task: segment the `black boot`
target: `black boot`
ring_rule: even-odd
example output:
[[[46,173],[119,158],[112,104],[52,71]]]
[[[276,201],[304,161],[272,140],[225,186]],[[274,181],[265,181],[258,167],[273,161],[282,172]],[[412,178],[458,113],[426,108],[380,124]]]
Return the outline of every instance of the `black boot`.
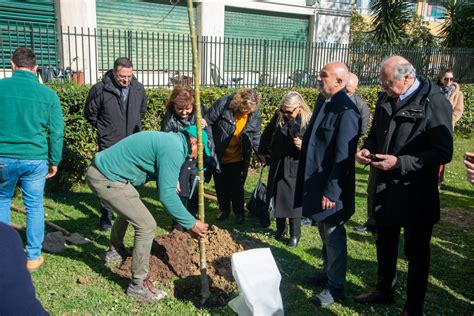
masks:
[[[242,225],[244,222],[244,214],[242,213],[238,213],[240,214],[236,214],[235,223],[237,225]]]
[[[300,236],[291,236],[289,242],[288,241],[287,245],[289,248],[294,248],[298,245],[300,238]]]

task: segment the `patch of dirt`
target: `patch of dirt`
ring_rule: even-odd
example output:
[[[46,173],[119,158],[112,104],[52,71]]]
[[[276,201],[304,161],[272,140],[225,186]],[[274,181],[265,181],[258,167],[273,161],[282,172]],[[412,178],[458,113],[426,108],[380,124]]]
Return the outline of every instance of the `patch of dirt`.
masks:
[[[150,259],[150,274],[153,279],[165,284],[174,278],[174,296],[179,299],[192,301],[196,306],[200,306],[201,292],[200,274],[199,267],[200,257],[198,244],[193,241],[188,233],[173,230],[171,233],[154,239]],[[230,294],[238,288],[232,275],[231,264],[231,254],[245,250],[260,247],[261,243],[255,239],[244,239],[235,233],[212,226],[207,236],[206,249],[207,273],[209,280],[211,296],[206,303],[206,307],[216,307],[225,305],[230,298]],[[114,270],[118,275],[125,278],[131,278],[131,256]]]
[[[446,207],[441,209],[441,220],[445,222],[449,223],[463,229],[469,229],[473,226],[474,222],[474,212],[466,209],[455,207]]]
[[[91,276],[82,276],[80,277],[75,281],[79,284],[91,284],[95,281],[94,280]]]

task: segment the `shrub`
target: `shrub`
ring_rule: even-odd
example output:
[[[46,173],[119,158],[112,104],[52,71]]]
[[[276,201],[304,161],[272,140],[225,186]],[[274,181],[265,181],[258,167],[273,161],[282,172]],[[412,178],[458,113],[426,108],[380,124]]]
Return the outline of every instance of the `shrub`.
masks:
[[[74,83],[52,84],[51,87],[58,93],[63,109],[65,121],[65,134],[63,160],[60,166],[60,171],[55,178],[55,184],[61,187],[74,185],[83,181],[86,169],[97,150],[97,139],[95,130],[86,120],[83,115],[84,104],[90,87],[78,85]],[[301,94],[312,109],[318,94],[317,90],[313,88],[275,88],[265,87],[257,90],[261,98],[261,104],[260,108],[262,116],[263,128],[269,121],[278,108],[282,96],[289,90],[295,90]],[[144,118],[143,125],[144,130],[159,130],[161,122],[165,109],[165,104],[170,95],[170,89],[164,88],[146,89],[148,101],[148,111]],[[468,137],[472,132],[472,128],[474,113],[474,86],[463,85],[461,89],[465,95],[465,111],[463,116],[456,126],[456,132]],[[201,89],[201,100],[207,108],[222,96],[232,93],[235,89],[211,87]],[[365,100],[373,112],[377,99],[378,86],[363,86],[359,88],[358,94]]]

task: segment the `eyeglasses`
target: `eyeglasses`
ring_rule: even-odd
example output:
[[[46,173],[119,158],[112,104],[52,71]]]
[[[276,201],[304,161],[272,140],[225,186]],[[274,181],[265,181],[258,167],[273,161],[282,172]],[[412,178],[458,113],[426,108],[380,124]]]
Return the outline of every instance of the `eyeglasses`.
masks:
[[[282,113],[284,115],[290,115],[294,113],[297,108],[298,107],[294,108],[295,109],[289,111],[285,111],[281,109],[280,108],[280,113]]]
[[[378,81],[378,85],[379,84],[383,87],[391,87],[393,85],[394,81],[390,80],[385,80],[383,81],[379,79]]]
[[[447,77],[442,80],[449,82],[452,81],[454,81],[454,78],[450,77]]]

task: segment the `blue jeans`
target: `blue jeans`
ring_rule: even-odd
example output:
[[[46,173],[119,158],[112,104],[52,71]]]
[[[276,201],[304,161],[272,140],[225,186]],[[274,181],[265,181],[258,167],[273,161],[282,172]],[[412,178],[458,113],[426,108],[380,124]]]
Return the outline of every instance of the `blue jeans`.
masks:
[[[26,253],[28,260],[37,259],[41,254],[42,245],[44,237],[44,217],[43,198],[46,176],[48,171],[47,160],[23,160],[0,157],[0,221],[10,225],[10,209],[11,203],[17,183],[21,189],[25,208],[27,213],[26,218],[26,234],[27,238]]]
[[[323,261],[323,272],[327,274],[329,287],[331,290],[344,291],[347,265],[347,250],[346,233],[344,224],[332,225],[319,222],[317,224],[323,245],[322,249]]]

